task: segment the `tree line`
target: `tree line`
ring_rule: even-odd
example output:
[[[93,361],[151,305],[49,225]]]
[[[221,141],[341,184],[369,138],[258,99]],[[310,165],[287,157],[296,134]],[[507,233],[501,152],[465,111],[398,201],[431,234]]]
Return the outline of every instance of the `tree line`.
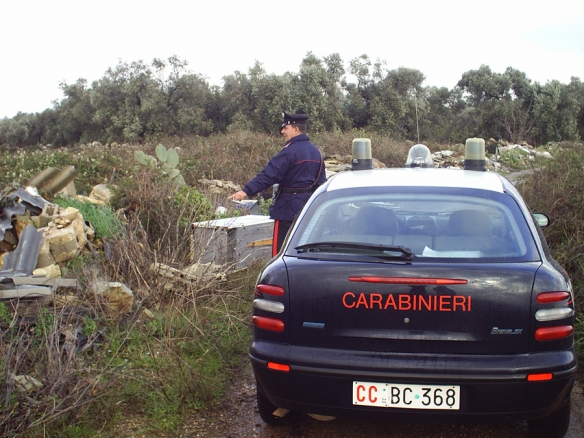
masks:
[[[530,80],[525,73],[510,67],[502,73],[493,72],[486,64],[464,73],[455,88],[422,86],[426,76],[419,70],[401,67],[390,71],[382,61],[372,62],[366,54],[353,59],[346,65],[337,53],[320,58],[309,51],[300,64],[299,71],[278,75],[268,73],[258,61],[245,73],[237,71],[223,78],[223,86],[211,86],[201,74],[191,72],[186,61],[174,56],[166,60],[154,59],[150,65],[141,61],[129,63],[121,62],[114,68],[108,69],[103,77],[90,84],[83,78],[72,84],[60,83],[64,98],[40,113],[18,113],[15,117],[0,119],[0,144],[23,147],[49,143],[58,146],[94,141],[109,142],[142,142],[158,136],[206,136],[240,129],[276,134],[283,112],[301,110],[310,115],[310,131],[342,131],[354,129],[372,130],[398,138],[442,143],[459,142],[470,136],[502,139],[513,142],[524,140],[534,144],[543,144],[552,141],[577,141],[584,137],[584,85],[578,77],[572,77],[568,85],[555,80],[542,84]]]

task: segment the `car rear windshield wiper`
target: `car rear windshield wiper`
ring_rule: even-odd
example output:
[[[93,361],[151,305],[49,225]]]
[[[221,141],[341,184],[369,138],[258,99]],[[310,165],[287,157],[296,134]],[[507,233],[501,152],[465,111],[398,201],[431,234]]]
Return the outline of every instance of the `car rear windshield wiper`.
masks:
[[[365,255],[388,258],[393,258],[408,261],[412,261],[413,253],[411,249],[406,247],[395,245],[374,244],[366,243],[344,242],[316,242],[298,246],[294,249],[300,253],[317,252],[346,252],[346,250],[365,250],[364,256]]]

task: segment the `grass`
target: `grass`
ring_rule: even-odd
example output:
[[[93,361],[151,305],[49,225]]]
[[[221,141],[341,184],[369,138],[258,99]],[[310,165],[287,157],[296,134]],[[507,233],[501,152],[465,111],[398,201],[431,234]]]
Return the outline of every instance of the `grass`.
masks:
[[[225,202],[226,195],[209,195],[198,181],[203,178],[231,180],[243,185],[282,147],[281,139],[248,132],[237,132],[205,138],[197,137],[162,139],[164,146],[176,148],[180,155],[179,167],[189,187],[179,191],[136,162],[133,155],[137,148],[153,155],[155,143],[107,150],[85,147],[68,149],[0,150],[0,185],[19,185],[48,166],[63,168],[74,164],[79,174],[75,182],[80,193],[89,193],[94,184],[115,182],[119,190],[113,208],[125,217],[122,223],[111,208],[84,204],[72,198],[54,197],[52,202],[77,208],[92,223],[99,238],[106,241],[108,247],[95,245],[100,257],[83,256],[67,263],[66,275],[79,279],[82,288],[74,294],[60,293],[56,304],[39,309],[24,303],[0,302],[0,361],[4,406],[0,420],[0,435],[19,437],[50,436],[77,437],[86,436],[109,437],[118,434],[116,427],[129,417],[140,417],[140,434],[147,436],[175,436],[191,411],[214,406],[225,393],[228,380],[241,366],[251,335],[249,319],[253,297],[253,286],[260,267],[229,274],[226,281],[175,283],[149,269],[155,261],[181,270],[191,264],[191,222],[213,218],[214,209]],[[533,211],[548,212],[554,222],[544,231],[553,255],[569,271],[576,293],[577,311],[582,312],[582,288],[584,281],[584,154],[581,145],[553,149],[555,159],[528,161],[535,174],[518,187]],[[350,154],[352,138],[371,137],[374,157],[391,167],[402,167],[412,142],[398,141],[376,134],[357,132],[322,134],[311,136],[326,156]],[[93,282],[105,279],[124,283],[133,291],[134,305],[129,313],[117,313],[91,291]],[[43,383],[40,388],[21,389],[14,376],[31,376]],[[584,356],[584,318],[578,313],[576,335],[579,353]],[[525,160],[511,156],[505,162],[526,168]],[[462,146],[430,145],[432,150],[457,148]]]
[[[577,315],[581,314],[584,310],[583,296],[584,280],[584,147],[580,145],[571,145],[569,147],[556,151],[553,159],[542,160],[537,163],[536,170],[517,187],[532,210],[536,212],[543,212],[549,215],[551,219],[551,224],[543,230],[545,236],[553,256],[566,270],[570,276],[575,294],[575,300]],[[580,358],[584,361],[584,318],[578,316],[576,327],[577,345]]]
[[[63,208],[74,207],[82,214],[83,218],[91,224],[95,232],[96,238],[100,239],[113,237],[123,232],[124,225],[120,218],[114,213],[109,205],[98,205],[81,201],[75,198],[64,196],[58,196],[52,199],[52,202]]]
[[[112,436],[116,418],[122,418],[131,413],[142,418],[142,430],[154,435],[174,430],[183,423],[189,411],[212,406],[222,395],[228,379],[244,358],[250,335],[248,317],[255,275],[245,272],[231,278],[224,285],[211,285],[211,291],[200,285],[195,294],[170,297],[154,306],[159,309],[144,313],[146,306],[138,307],[133,314],[104,314],[103,303],[95,302],[84,317],[75,316],[80,307],[44,308],[30,327],[24,328],[14,322],[2,332],[3,376],[22,375],[37,376],[43,387],[23,392],[7,379],[4,383],[8,402],[3,412],[0,432],[2,436],[89,436]],[[82,352],[78,349],[92,339],[96,340],[91,347]],[[80,332],[71,341],[70,331],[77,328]],[[11,320],[4,311],[4,322]]]

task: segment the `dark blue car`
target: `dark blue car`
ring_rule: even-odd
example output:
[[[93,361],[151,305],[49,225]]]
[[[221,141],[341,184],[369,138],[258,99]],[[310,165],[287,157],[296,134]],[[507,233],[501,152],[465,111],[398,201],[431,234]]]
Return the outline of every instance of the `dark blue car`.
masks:
[[[254,304],[254,336],[250,356],[257,381],[258,408],[264,422],[277,422],[289,410],[305,412],[322,419],[352,415],[410,420],[479,421],[500,418],[527,419],[531,436],[562,437],[567,431],[570,415],[570,394],[578,365],[574,344],[574,308],[572,287],[566,272],[552,259],[538,223],[545,224],[546,216],[532,214],[514,187],[506,179],[493,172],[416,167],[342,172],[329,179],[312,197],[295,222],[279,255],[262,270],[257,283]]]

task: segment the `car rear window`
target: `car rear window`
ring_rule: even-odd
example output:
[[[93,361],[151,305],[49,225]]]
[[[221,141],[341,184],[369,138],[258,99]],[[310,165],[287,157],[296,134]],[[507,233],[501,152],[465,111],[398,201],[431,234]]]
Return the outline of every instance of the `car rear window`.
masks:
[[[440,261],[454,259],[476,262],[511,262],[540,260],[534,241],[521,211],[513,198],[506,194],[477,189],[415,188],[379,188],[351,189],[322,193],[313,202],[302,217],[288,247],[286,255],[301,255],[294,250],[298,246],[323,242],[344,242],[402,246],[411,249],[415,259],[434,260]],[[302,252],[303,257],[315,256],[309,252]],[[319,258],[323,257],[323,250],[319,250]]]

